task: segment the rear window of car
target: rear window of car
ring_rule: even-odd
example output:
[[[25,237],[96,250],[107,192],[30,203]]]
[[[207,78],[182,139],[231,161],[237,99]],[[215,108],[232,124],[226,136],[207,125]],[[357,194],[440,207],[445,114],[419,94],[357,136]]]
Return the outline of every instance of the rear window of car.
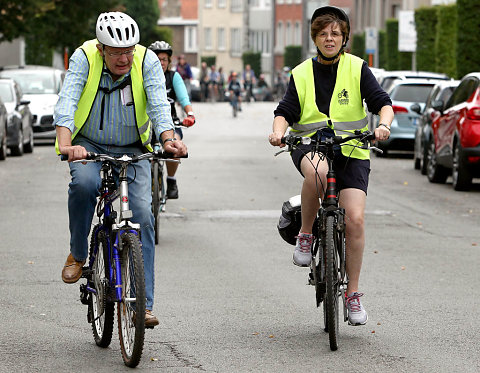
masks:
[[[407,85],[400,85],[394,88],[390,94],[391,99],[396,101],[413,102],[420,102],[425,103],[433,87],[433,84],[409,84]]]

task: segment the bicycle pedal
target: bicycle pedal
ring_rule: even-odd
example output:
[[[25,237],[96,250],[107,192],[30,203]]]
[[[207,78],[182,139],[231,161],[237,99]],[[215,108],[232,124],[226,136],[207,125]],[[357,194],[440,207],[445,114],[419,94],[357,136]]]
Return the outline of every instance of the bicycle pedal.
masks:
[[[88,276],[89,276],[94,272],[86,266],[84,267],[82,267],[82,276],[80,277],[84,278],[88,278]]]

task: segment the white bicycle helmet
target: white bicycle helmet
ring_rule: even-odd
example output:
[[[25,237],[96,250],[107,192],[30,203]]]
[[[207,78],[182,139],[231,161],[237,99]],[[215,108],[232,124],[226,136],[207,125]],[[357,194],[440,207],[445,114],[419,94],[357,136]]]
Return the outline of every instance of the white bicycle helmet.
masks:
[[[173,53],[172,48],[167,42],[163,41],[156,41],[154,42],[147,48],[151,50],[156,54],[163,52],[169,55],[170,56],[172,56]]]
[[[119,12],[109,12],[100,14],[97,20],[96,27],[96,35],[99,42],[104,45],[112,47],[119,47],[121,48],[135,46],[140,40],[140,32],[137,23],[127,14]]]

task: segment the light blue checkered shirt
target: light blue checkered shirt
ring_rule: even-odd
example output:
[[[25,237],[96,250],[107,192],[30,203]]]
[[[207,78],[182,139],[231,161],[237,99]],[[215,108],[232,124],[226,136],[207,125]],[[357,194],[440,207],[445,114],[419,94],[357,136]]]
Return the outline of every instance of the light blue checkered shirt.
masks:
[[[122,103],[121,94],[121,88],[109,94],[99,90],[94,101],[89,117],[80,131],[82,135],[97,143],[120,146],[132,144],[139,140],[139,135],[136,124],[134,106],[126,106]],[[163,131],[174,129],[170,109],[170,104],[167,100],[165,85],[165,79],[160,62],[155,54],[151,51],[147,50],[144,61],[143,70],[144,88],[147,99],[147,113],[153,124],[153,128],[158,139]],[[69,67],[58,101],[55,107],[54,125],[67,127],[74,133],[74,115],[82,92],[87,80],[89,68],[88,60],[82,50],[77,49],[70,58]],[[110,89],[122,83],[130,73],[126,74],[114,82],[109,73],[103,71],[99,86]],[[103,129],[100,131],[101,101],[105,95]]]

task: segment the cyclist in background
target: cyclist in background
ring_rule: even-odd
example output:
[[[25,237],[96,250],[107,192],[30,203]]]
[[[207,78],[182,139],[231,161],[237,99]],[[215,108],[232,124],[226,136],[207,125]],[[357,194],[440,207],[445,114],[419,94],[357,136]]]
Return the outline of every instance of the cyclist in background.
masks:
[[[348,17],[344,11],[331,5],[316,9],[311,20],[311,36],[317,48],[317,56],[305,61],[293,69],[286,93],[274,112],[273,132],[268,136],[272,146],[282,146],[281,139],[290,125],[292,134],[320,139],[337,135],[347,135],[346,131],[360,130],[364,131],[368,130],[368,123],[363,103],[364,98],[369,111],[380,115],[380,125],[375,130],[376,140],[388,139],[393,118],[392,104],[390,98],[381,88],[365,62],[359,58],[343,51],[349,38],[350,26]],[[347,304],[349,323],[353,325],[363,325],[368,321],[367,313],[359,299],[362,295],[358,290],[365,241],[364,224],[364,213],[370,168],[369,150],[356,148],[346,145],[336,151],[334,163],[339,191],[339,205],[345,209],[346,217],[346,268],[349,280],[347,288]],[[319,207],[318,190],[322,193],[326,183],[327,161],[316,155],[312,156],[310,145],[301,145],[290,154],[295,165],[304,178],[301,194],[301,211],[302,223],[293,256],[293,263],[299,266],[309,266],[311,261],[312,227]]]
[[[68,207],[71,238],[69,255],[62,271],[62,280],[67,283],[75,283],[81,278],[83,266],[88,254],[88,238],[101,182],[100,173],[101,163],[73,163],[72,161],[85,159],[88,152],[104,153],[112,156],[135,155],[152,150],[150,142],[153,131],[163,141],[165,151],[181,156],[186,154],[186,148],[181,140],[174,140],[174,129],[170,113],[170,108],[165,91],[165,79],[158,58],[151,51],[139,44],[140,36],[138,25],[129,15],[118,12],[101,13],[96,22],[96,39],[87,41],[73,53],[55,109],[54,122],[57,135],[56,148],[57,154],[68,155],[71,178],[68,194]],[[154,301],[154,219],[151,207],[151,169],[149,160],[142,160],[128,170],[130,206],[133,213],[132,221],[140,224],[143,256],[145,270],[146,304],[145,327],[155,327],[159,322],[152,312]]]
[[[183,80],[181,76],[178,72],[170,70],[171,59],[173,51],[171,46],[166,41],[154,41],[148,48],[156,54],[161,64],[165,79],[167,98],[171,106],[171,113],[174,123],[179,121],[176,111],[175,102],[179,102],[186,115],[183,121],[184,127],[189,127],[195,125],[195,118],[192,106]],[[178,199],[178,189],[175,175],[178,168],[179,163],[175,162],[166,162],[167,170],[167,197],[170,199]],[[183,133],[181,127],[175,126],[175,138],[183,140]]]
[[[228,91],[230,94],[230,98],[232,103],[233,97],[235,95],[238,101],[237,100],[237,105],[238,111],[241,111],[241,89],[242,91],[241,85],[237,78],[238,78],[238,76],[236,72],[232,72],[230,77],[230,81],[228,85]]]

